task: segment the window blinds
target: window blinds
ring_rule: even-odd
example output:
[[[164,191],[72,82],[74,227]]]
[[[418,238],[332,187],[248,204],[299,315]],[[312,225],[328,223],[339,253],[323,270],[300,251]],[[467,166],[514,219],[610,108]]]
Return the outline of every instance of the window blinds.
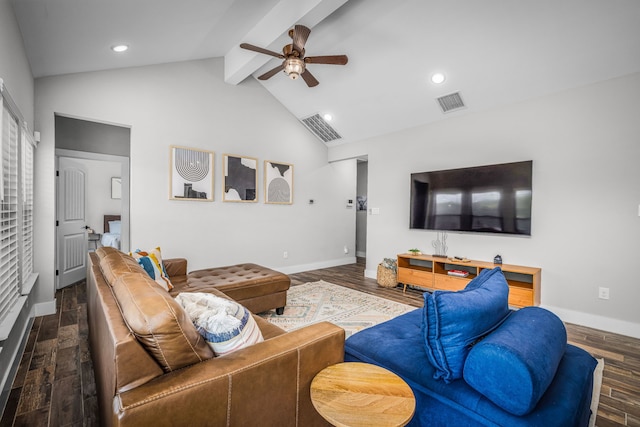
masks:
[[[0,341],[5,339],[26,299],[24,295],[28,293],[35,282],[37,276],[33,270],[33,254],[34,244],[33,240],[34,200],[34,152],[36,145],[20,113],[7,92],[0,79],[0,227]]]
[[[22,134],[21,153],[22,202],[21,215],[22,233],[20,238],[21,246],[22,263],[21,274],[21,295],[28,294],[35,281],[33,266],[33,238],[34,218],[33,214],[34,210],[34,172],[33,168],[35,141],[28,131],[25,128]]]
[[[17,208],[17,152],[19,127],[17,120],[8,109],[7,103],[3,101],[2,122],[2,144],[0,158],[0,164],[2,168],[2,177],[0,181],[0,313],[4,316],[16,301],[19,295],[18,249]]]

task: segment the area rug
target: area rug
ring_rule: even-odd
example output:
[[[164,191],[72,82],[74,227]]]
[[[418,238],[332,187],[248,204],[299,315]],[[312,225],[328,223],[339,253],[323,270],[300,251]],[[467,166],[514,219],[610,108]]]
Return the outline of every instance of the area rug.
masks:
[[[328,321],[345,329],[347,338],[357,332],[400,315],[416,309],[415,307],[392,301],[324,281],[319,281],[291,287],[287,294],[287,303],[283,315],[276,315],[275,311],[271,311],[260,314],[263,318],[287,331],[297,329],[307,325],[323,321]]]

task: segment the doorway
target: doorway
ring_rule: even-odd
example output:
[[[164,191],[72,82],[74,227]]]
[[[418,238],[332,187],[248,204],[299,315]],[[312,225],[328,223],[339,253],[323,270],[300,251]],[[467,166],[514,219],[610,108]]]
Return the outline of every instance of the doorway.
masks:
[[[55,143],[56,181],[56,288],[60,289],[84,279],[86,274],[87,251],[96,249],[100,245],[105,215],[121,215],[120,249],[128,252],[130,244],[129,212],[130,194],[129,157],[130,129],[126,127],[111,125],[56,115]],[[116,189],[113,184],[119,184]]]
[[[121,194],[113,193],[112,185],[114,181],[121,182],[128,169],[128,159],[116,159],[112,156],[65,150],[56,150],[57,172],[57,233],[56,237],[57,259],[57,289],[63,288],[85,278],[86,272],[86,252],[99,248],[104,234],[104,215],[123,215],[123,211],[128,209],[128,198],[123,199],[121,186],[117,187]],[[120,236],[121,240],[128,239],[128,230]]]

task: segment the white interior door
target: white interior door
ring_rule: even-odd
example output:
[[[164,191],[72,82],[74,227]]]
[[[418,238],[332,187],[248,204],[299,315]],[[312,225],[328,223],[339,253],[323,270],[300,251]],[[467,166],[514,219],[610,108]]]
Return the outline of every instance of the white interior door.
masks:
[[[82,163],[75,159],[67,157],[59,157],[58,169],[59,173],[58,181],[57,244],[58,275],[57,288],[59,289],[86,278],[87,239],[86,222],[86,194],[87,172],[86,168]]]

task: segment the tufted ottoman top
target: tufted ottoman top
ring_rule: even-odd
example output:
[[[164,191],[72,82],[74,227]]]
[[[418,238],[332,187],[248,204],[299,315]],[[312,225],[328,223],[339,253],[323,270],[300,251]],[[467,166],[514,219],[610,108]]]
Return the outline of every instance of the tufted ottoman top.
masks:
[[[237,301],[276,293],[288,290],[290,286],[290,279],[287,275],[259,265],[248,263],[230,266],[218,267],[193,271],[188,274],[185,282],[178,283],[170,293],[174,296],[181,292],[208,292],[212,287],[221,291]]]

